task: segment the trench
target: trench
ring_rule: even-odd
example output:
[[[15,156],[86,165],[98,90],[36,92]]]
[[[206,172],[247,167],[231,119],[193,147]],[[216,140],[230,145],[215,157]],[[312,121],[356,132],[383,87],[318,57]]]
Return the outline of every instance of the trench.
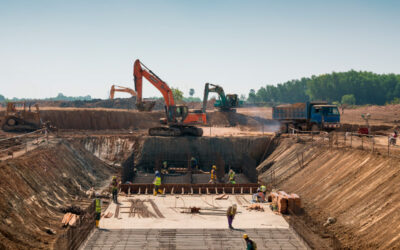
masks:
[[[258,175],[256,168],[268,155],[272,151],[275,144],[271,136],[233,137],[202,137],[198,138],[190,137],[182,137],[174,138],[162,137],[132,136],[118,137],[120,136],[111,136],[103,137],[100,136],[96,137],[86,137],[79,140],[85,148],[91,152],[96,156],[110,164],[121,166],[121,176],[124,183],[128,182],[135,183],[152,183],[155,170],[161,170],[163,163],[166,162],[169,169],[189,169],[192,157],[196,158],[197,164],[196,173],[189,173],[185,172],[177,173],[173,171],[166,176],[165,181],[169,183],[207,183],[209,180],[209,173],[213,165],[217,165],[217,175],[221,176],[221,181],[226,181],[228,171],[231,169],[235,171],[238,183],[257,183]]]

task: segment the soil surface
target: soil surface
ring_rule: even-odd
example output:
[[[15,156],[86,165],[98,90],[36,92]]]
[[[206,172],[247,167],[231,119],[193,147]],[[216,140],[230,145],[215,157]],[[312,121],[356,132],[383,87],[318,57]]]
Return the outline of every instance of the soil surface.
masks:
[[[84,208],[90,204],[90,200],[85,197],[85,191],[92,187],[98,187],[104,185],[104,181],[108,180],[110,176],[115,170],[102,162],[78,144],[61,141],[57,143],[39,147],[17,158],[0,162],[0,173],[2,177],[0,183],[0,249],[24,249],[51,248],[55,240],[64,230],[61,226],[61,221],[64,214],[60,209],[70,205],[76,205]],[[57,233],[53,236],[46,232],[46,227],[51,229]]]
[[[342,246],[351,249],[400,249],[400,239],[397,228],[400,223],[400,195],[397,191],[400,187],[400,160],[355,149],[338,149],[326,147],[322,145],[302,142],[297,143],[292,139],[283,139],[267,160],[258,166],[259,179],[267,183],[273,183],[282,190],[299,194],[303,201],[308,223],[317,225],[315,232],[324,237],[330,232],[334,234]],[[327,221],[328,217],[334,217],[337,221],[320,230],[321,226]]]

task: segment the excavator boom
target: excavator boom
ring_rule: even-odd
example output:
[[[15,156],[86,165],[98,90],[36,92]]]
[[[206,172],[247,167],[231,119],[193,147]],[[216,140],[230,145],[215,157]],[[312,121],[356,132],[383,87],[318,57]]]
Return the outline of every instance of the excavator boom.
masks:
[[[167,84],[163,81],[154,73],[150,70],[143,64],[137,59],[134,64],[134,75],[135,89],[137,93],[137,103],[139,103],[143,102],[142,98],[142,94],[143,78],[144,77],[151,83],[160,91],[163,96],[165,103],[167,107],[171,106],[175,104],[172,91]]]
[[[132,97],[137,95],[135,91],[133,89],[126,87],[116,85],[112,85],[111,87],[110,94],[110,99],[114,99],[115,93],[116,92],[123,92],[130,93]]]
[[[217,100],[216,104],[214,106],[219,108],[222,111],[233,111],[235,112],[236,110],[231,108],[238,107],[239,103],[238,98],[236,94],[231,94],[225,95],[225,93],[222,87],[218,85],[207,83],[205,85],[203,101],[203,112],[206,112],[206,108],[207,104],[208,96],[210,92],[214,92],[218,94],[221,100]]]
[[[146,102],[142,101],[143,83],[143,77],[145,78],[160,91],[163,96],[165,103],[166,119],[162,119],[161,122],[168,125],[168,127],[158,127],[149,129],[149,134],[153,136],[159,135],[160,136],[172,136],[187,135],[200,136],[203,134],[203,130],[194,126],[196,124],[206,124],[206,115],[203,111],[190,112],[187,106],[183,105],[176,105],[172,91],[168,85],[159,77],[142,63],[138,60],[135,60],[133,68],[133,72],[135,85],[135,89],[137,93],[137,100],[136,104],[139,109],[145,106]]]

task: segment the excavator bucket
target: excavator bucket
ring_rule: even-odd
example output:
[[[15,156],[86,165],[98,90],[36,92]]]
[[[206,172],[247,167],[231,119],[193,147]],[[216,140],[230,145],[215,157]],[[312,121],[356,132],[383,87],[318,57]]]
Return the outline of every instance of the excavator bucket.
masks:
[[[141,112],[146,111],[151,111],[154,107],[156,103],[155,101],[144,101],[146,102],[137,103],[136,105],[137,109]]]

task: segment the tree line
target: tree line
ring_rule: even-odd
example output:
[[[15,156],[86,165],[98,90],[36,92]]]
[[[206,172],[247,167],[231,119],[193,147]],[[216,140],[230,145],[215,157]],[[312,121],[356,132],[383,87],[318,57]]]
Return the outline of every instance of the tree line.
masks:
[[[14,102],[23,101],[36,101],[40,100],[47,101],[88,101],[92,100],[92,97],[90,95],[82,96],[75,96],[77,97],[71,96],[65,96],[64,94],[60,93],[55,97],[52,97],[40,99],[22,98],[18,98],[14,97],[9,99],[0,94],[0,102],[6,102],[10,101]]]
[[[291,103],[321,100],[331,102],[335,102],[345,104],[354,104],[359,105],[370,104],[383,105],[389,103],[399,103],[400,99],[400,75],[392,74],[378,74],[370,72],[349,70],[348,72],[334,72],[317,76],[313,76],[310,78],[303,78],[282,83],[275,85],[267,85],[257,90],[251,89],[247,101],[251,103],[264,103],[268,104]]]

